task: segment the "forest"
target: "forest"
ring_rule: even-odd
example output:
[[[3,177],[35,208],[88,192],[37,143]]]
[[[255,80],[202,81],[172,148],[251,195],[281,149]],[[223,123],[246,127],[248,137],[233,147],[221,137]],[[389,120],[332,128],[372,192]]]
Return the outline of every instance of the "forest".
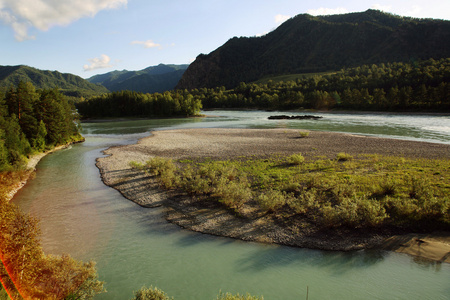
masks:
[[[237,87],[228,90],[224,87],[177,90],[163,93],[146,94],[130,91],[113,92],[81,101],[76,104],[79,113],[84,117],[129,117],[134,116],[151,117],[190,116],[198,114],[202,108],[243,108],[273,110],[297,110],[302,109],[335,110],[397,111],[406,112],[450,112],[450,58],[437,60],[433,59],[408,63],[393,63],[365,65],[354,68],[343,69],[339,71],[312,75],[308,74],[298,75],[295,79],[282,81],[268,80],[264,83],[249,83],[241,82]]]
[[[191,94],[186,91],[167,92],[150,94],[131,91],[119,91],[90,98],[90,99],[81,101],[76,104],[78,111],[82,117],[134,117],[134,116],[149,117],[191,116],[199,114],[202,107],[200,99],[196,98]]]
[[[204,88],[191,90],[193,96],[200,99],[204,108],[252,108],[274,110],[309,109],[329,110],[333,109],[346,110],[393,111],[450,111],[450,58],[437,60],[433,59],[408,63],[394,63],[363,65],[359,67],[346,69],[323,75],[304,76],[294,80],[274,82],[270,80],[266,83],[247,83],[241,82],[235,89],[227,90],[223,87],[208,89]]]
[[[35,153],[44,151],[53,148],[53,147],[82,139],[76,121],[78,117],[74,105],[67,100],[57,89],[38,90],[29,82],[20,82],[17,87],[13,86],[3,93],[0,90],[0,171],[18,170],[24,167],[27,157]]]

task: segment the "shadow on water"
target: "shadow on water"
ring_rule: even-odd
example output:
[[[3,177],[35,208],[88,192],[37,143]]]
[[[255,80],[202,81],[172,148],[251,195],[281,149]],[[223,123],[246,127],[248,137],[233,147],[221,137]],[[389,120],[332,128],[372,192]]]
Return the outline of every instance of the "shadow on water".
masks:
[[[298,264],[304,266],[313,266],[317,268],[325,268],[332,273],[339,274],[358,268],[365,268],[383,262],[386,252],[382,251],[365,250],[346,252],[339,252],[323,251],[286,247],[278,247],[274,246],[264,250],[258,250],[237,261],[240,271],[249,271],[247,272],[259,271],[266,268],[284,266],[292,264]]]

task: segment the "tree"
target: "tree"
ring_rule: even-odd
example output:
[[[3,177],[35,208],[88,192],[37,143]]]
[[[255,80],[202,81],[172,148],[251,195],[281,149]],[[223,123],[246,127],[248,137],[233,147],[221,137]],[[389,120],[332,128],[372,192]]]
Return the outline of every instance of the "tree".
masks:
[[[11,288],[13,292],[20,292],[20,296],[15,297],[19,299],[61,299],[68,297],[70,299],[92,299],[94,295],[103,291],[103,282],[98,281],[94,262],[84,263],[75,260],[68,255],[58,256],[45,255],[42,250],[39,239],[40,231],[37,220],[28,215],[23,213],[13,204],[0,195],[0,257],[4,267],[0,268],[0,273],[3,282],[8,282],[7,289]]]
[[[33,148],[39,151],[41,151],[45,150],[45,144],[46,146],[45,139],[47,135],[47,131],[44,123],[43,120],[40,120],[37,133],[35,138],[32,140],[32,144]]]

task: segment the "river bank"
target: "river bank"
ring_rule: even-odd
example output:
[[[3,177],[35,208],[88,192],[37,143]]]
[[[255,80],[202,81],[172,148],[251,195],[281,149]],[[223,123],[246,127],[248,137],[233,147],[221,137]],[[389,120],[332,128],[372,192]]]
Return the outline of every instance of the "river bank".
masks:
[[[167,212],[166,219],[180,226],[194,231],[246,240],[328,250],[354,250],[375,247],[406,252],[404,236],[394,238],[390,232],[354,232],[347,231],[313,232],[302,232],[295,228],[286,228],[260,218],[251,222],[236,217],[225,210],[215,207],[211,207],[204,203],[196,205],[187,197],[173,192],[169,193],[159,189],[158,184],[143,172],[129,168],[129,161],[144,162],[154,156],[159,156],[177,159],[206,158],[216,159],[235,158],[245,156],[265,157],[275,154],[286,154],[301,153],[306,157],[324,156],[331,158],[340,152],[356,155],[362,153],[390,155],[401,155],[407,157],[439,158],[450,159],[450,145],[387,139],[323,132],[312,132],[308,138],[300,138],[298,130],[274,129],[267,130],[239,129],[198,129],[194,130],[172,130],[155,132],[154,136],[140,140],[138,144],[110,148],[104,152],[110,156],[98,159],[97,164],[101,172],[104,183],[119,190],[125,197],[145,207],[165,206]],[[444,253],[440,256],[439,252],[429,259],[449,262],[450,244],[448,240],[448,233],[443,233],[440,238],[429,240],[419,237],[412,237],[411,249],[419,245],[422,250],[424,245],[440,248]],[[421,257],[427,257],[427,251],[419,251]]]
[[[28,159],[26,167],[19,181],[13,183],[9,186],[5,188],[7,191],[5,196],[7,201],[11,200],[18,191],[25,186],[29,179],[33,176],[36,169],[37,164],[39,163],[41,159],[50,154],[56,151],[68,148],[71,145],[75,143],[79,143],[84,141],[84,139],[80,141],[73,142],[63,145],[57,146],[50,150],[36,154],[32,156]]]

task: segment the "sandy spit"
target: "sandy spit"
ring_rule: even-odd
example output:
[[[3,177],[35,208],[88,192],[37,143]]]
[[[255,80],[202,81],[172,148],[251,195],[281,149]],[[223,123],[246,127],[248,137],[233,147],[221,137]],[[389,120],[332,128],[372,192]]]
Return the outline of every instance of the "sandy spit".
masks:
[[[166,208],[166,219],[186,229],[209,234],[267,243],[272,243],[316,249],[348,251],[376,247],[408,254],[440,262],[450,262],[450,232],[427,235],[392,236],[388,233],[370,232],[347,232],[339,231],[323,233],[302,231],[299,227],[282,227],[263,218],[250,221],[237,218],[225,210],[214,207],[208,207],[207,203],[197,203],[188,197],[161,190],[155,181],[143,172],[131,169],[129,161],[144,162],[155,155],[174,159],[193,158],[203,158],[222,159],[246,156],[268,157],[274,154],[287,154],[300,153],[306,157],[324,156],[332,159],[341,151],[352,155],[365,154],[400,155],[406,157],[416,157],[450,159],[450,145],[390,139],[336,133],[312,131],[308,138],[300,138],[298,130],[288,129],[215,129],[184,129],[153,132],[153,136],[142,139],[136,144],[132,145],[113,147],[105,151],[106,157],[97,159],[97,166],[100,170],[104,183],[120,191],[124,197],[144,207],[153,207],[162,206]]]

